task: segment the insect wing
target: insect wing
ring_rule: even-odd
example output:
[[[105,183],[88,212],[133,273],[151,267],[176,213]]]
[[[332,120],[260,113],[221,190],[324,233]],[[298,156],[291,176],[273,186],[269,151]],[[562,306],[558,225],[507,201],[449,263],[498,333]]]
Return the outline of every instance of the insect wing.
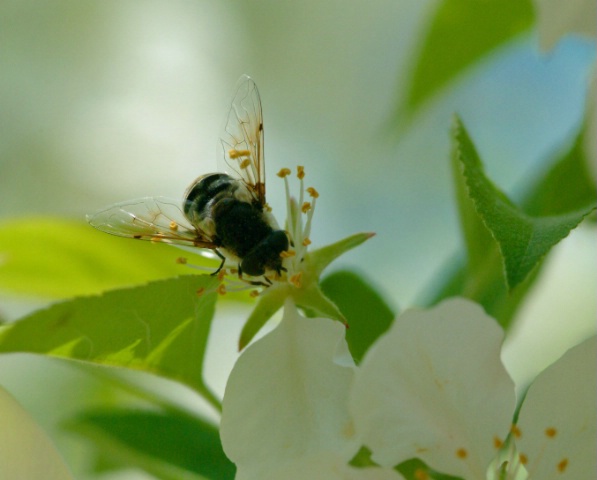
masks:
[[[140,199],[119,203],[88,216],[87,220],[95,228],[106,233],[123,237],[195,247],[215,249],[216,245],[212,241],[205,233],[190,225],[186,219],[179,205],[179,201],[162,197],[147,197]]]
[[[231,104],[220,139],[221,149],[218,158],[223,160],[222,170],[244,182],[254,197],[261,205],[265,205],[265,169],[263,148],[264,144],[264,136],[262,110],[260,97],[256,84],[250,77],[243,75],[237,85],[237,89]]]

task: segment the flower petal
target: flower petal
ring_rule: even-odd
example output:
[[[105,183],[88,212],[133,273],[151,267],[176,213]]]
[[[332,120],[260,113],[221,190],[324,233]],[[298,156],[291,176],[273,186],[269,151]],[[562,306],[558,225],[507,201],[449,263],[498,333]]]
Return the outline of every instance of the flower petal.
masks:
[[[597,372],[595,366],[597,355],[597,337],[593,337],[568,351],[564,356],[540,374],[530,387],[520,411],[518,425],[521,435],[516,444],[527,461],[526,466],[531,478],[544,480],[555,479],[593,480],[597,471],[597,458],[595,454],[597,450]]]
[[[393,466],[416,456],[438,471],[466,478],[485,478],[486,469],[495,453],[496,439],[504,439],[508,432],[515,406],[514,385],[500,361],[500,350],[503,334],[495,321],[486,315],[478,305],[463,299],[451,299],[428,311],[409,311],[398,317],[389,331],[369,350],[356,377],[350,404],[357,432],[372,451],[372,460],[383,466]]]
[[[8,392],[0,387],[0,477],[8,479],[35,479],[56,480],[71,480],[72,477],[57,451],[45,433],[30,417],[27,413]]]
[[[262,478],[289,462],[312,454],[335,453],[348,462],[359,448],[347,409],[346,400],[354,374],[354,366],[344,339],[345,327],[339,323],[326,319],[301,317],[292,302],[287,300],[281,324],[273,331],[247,348],[235,365],[229,378],[224,397],[221,427],[221,436],[225,452],[238,468],[237,479]]]

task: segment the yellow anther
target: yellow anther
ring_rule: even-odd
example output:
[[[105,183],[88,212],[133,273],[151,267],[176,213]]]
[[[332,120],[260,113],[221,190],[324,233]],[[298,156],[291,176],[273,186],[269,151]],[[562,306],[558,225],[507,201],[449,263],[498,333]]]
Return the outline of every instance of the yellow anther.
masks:
[[[557,468],[558,472],[563,473],[566,469],[568,465],[568,461],[569,462],[567,458],[563,458],[557,465]]]
[[[203,287],[199,287],[201,288],[197,289],[196,294],[198,297],[202,296],[205,292],[205,288]]]
[[[304,168],[303,166],[297,166],[297,177],[302,180],[303,179],[305,175]]]
[[[301,205],[301,210],[303,213],[307,213],[311,208],[311,203],[309,202],[304,202],[302,206]]]
[[[169,226],[170,230],[175,231],[179,230],[178,229],[178,225],[175,221],[171,221]]]
[[[241,169],[246,169],[251,164],[251,160],[249,158],[245,158],[239,165]]]
[[[249,294],[250,297],[254,298],[258,296],[260,292],[257,290],[252,290]]]
[[[520,438],[522,434],[521,431],[516,424],[513,424],[510,430],[513,435],[517,438]]]
[[[183,257],[179,257],[176,259],[176,263],[184,265],[185,264],[187,264],[187,258]]]
[[[301,286],[301,281],[303,272],[302,271],[291,276],[288,281],[293,285],[298,288],[302,287]]]
[[[316,189],[312,187],[308,187],[306,190],[312,198],[318,198],[319,196],[319,194]]]
[[[498,449],[502,448],[503,444],[503,441],[497,436],[493,438],[493,442],[494,448]]]
[[[217,293],[220,295],[225,295],[226,293],[226,288],[224,284],[222,282],[217,288]]]
[[[467,450],[463,448],[459,448],[456,452],[456,456],[461,459],[463,459],[467,458],[468,454]]]
[[[311,242],[309,238],[307,237],[306,236],[302,242],[302,245],[305,246],[307,246],[311,244]]]
[[[276,174],[281,178],[283,178],[291,174],[291,170],[287,168],[283,168]]]
[[[417,480],[429,480],[429,475],[425,470],[421,469],[417,469],[414,473],[414,478]]]
[[[550,438],[556,437],[557,431],[554,427],[550,427],[545,430],[545,435]]]
[[[520,464],[525,465],[528,463],[528,457],[524,453],[520,453],[519,456],[519,458]]]
[[[280,253],[280,257],[283,258],[288,258],[292,257],[296,255],[296,252],[291,250],[287,250],[289,251],[284,251]]]
[[[230,149],[228,152],[229,157],[232,159],[236,159],[240,157],[249,157],[250,155],[250,151],[248,150],[242,150]]]
[[[220,282],[222,281],[227,273],[226,269],[221,269],[218,273],[217,277]]]

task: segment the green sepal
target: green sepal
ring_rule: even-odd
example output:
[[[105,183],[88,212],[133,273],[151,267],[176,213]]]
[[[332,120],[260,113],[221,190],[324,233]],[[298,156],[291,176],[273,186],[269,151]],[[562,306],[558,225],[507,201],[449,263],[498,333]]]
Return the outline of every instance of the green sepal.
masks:
[[[310,265],[310,269],[318,278],[323,271],[330,263],[343,254],[360,245],[375,235],[375,233],[367,232],[363,232],[352,235],[334,243],[315,250],[309,253],[306,260]]]
[[[261,294],[255,307],[245,323],[241,332],[238,344],[239,351],[245,348],[259,331],[272,316],[281,308],[284,303],[285,298],[289,296],[290,285],[275,285],[270,287]]]
[[[239,340],[239,350],[245,348],[264,325],[282,306],[287,297],[291,297],[296,305],[312,314],[340,321],[346,325],[346,319],[336,305],[324,294],[319,285],[319,278],[323,270],[334,260],[344,253],[360,245],[375,234],[372,233],[358,233],[332,244],[313,251],[307,254],[303,263],[303,269],[298,286],[287,283],[276,284],[264,290],[261,295],[256,306],[243,327]]]

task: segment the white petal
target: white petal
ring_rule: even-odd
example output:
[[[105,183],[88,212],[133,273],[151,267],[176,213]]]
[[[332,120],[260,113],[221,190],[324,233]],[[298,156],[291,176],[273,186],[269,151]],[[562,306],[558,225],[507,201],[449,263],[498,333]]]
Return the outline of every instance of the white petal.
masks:
[[[503,440],[508,433],[515,405],[514,385],[500,361],[500,350],[503,334],[496,322],[485,314],[478,305],[463,299],[451,299],[427,311],[407,311],[396,320],[391,328],[368,352],[356,376],[350,404],[357,432],[372,451],[372,459],[380,465],[390,467],[410,458],[418,457],[440,472],[467,478],[485,478],[486,469],[496,452],[494,442],[496,438]]]
[[[340,456],[329,454],[324,455],[320,454],[310,456],[300,460],[288,463],[282,468],[263,478],[262,480],[278,480],[282,479],[287,480],[403,480],[403,477],[397,472],[391,469],[386,469],[377,467],[357,468],[350,466]]]
[[[320,318],[308,319],[300,316],[292,303],[287,301],[282,322],[276,329],[249,347],[241,356],[234,367],[228,381],[223,402],[223,411],[220,431],[224,449],[229,458],[238,466],[237,478],[262,478],[268,473],[288,462],[316,453],[333,452],[346,461],[350,460],[360,446],[354,434],[354,428],[347,410],[347,399],[349,388],[354,376],[354,364],[347,366],[346,355],[348,348],[344,339],[345,327],[338,322]]]
[[[596,19],[597,15],[597,2],[594,0],[534,0],[535,7],[537,14],[537,21],[541,48],[545,50],[552,49],[562,36],[571,33],[575,33],[588,36],[595,37],[597,25]]]
[[[8,479],[33,479],[56,480],[71,480],[72,477],[57,451],[47,436],[10,394],[0,387],[0,477]]]
[[[532,479],[594,480],[597,470],[597,373],[595,361],[597,357],[597,337],[593,337],[567,352],[564,356],[538,376],[529,389],[519,414],[518,425],[521,435],[517,442],[518,450],[528,458],[526,466]]]

